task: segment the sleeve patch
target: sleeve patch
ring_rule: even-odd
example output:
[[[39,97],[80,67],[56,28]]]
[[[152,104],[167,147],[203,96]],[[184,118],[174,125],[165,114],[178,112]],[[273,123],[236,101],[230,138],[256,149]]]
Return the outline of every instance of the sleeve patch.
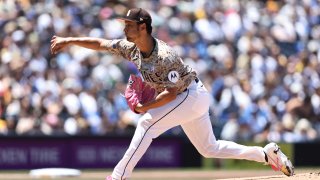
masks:
[[[178,82],[178,81],[180,77],[178,72],[176,71],[171,71],[168,73],[168,77],[169,81],[174,83]]]
[[[112,42],[112,48],[115,49],[117,48],[117,43],[116,42]]]

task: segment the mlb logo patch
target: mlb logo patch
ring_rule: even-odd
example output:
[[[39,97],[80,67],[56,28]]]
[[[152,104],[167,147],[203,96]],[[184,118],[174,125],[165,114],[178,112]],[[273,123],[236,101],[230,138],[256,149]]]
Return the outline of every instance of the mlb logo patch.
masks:
[[[117,48],[117,44],[115,43],[113,43],[112,46],[113,49],[116,49]]]

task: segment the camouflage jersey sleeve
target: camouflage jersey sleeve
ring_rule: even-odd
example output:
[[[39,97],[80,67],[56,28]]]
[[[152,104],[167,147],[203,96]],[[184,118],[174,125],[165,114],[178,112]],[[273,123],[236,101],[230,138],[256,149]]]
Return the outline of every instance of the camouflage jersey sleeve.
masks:
[[[128,41],[124,39],[117,39],[113,40],[105,40],[103,44],[104,48],[105,46],[105,51],[109,53],[114,55],[121,56],[126,59],[131,60],[131,54],[134,49],[136,49],[136,48],[135,44]]]

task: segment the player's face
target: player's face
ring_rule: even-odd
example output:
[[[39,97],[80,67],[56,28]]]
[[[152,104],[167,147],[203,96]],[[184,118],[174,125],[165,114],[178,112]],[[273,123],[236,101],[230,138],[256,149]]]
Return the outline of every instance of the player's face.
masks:
[[[140,28],[138,23],[130,21],[125,21],[125,25],[124,32],[126,37],[128,41],[133,42],[135,42],[136,39],[140,37],[140,32],[139,28]]]

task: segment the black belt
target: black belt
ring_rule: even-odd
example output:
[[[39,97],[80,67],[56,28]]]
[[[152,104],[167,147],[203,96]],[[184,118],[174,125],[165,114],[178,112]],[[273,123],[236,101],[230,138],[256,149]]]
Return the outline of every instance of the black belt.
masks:
[[[197,84],[200,80],[199,79],[199,78],[196,77],[194,80]],[[187,91],[187,87],[186,89],[182,92],[186,92]]]

